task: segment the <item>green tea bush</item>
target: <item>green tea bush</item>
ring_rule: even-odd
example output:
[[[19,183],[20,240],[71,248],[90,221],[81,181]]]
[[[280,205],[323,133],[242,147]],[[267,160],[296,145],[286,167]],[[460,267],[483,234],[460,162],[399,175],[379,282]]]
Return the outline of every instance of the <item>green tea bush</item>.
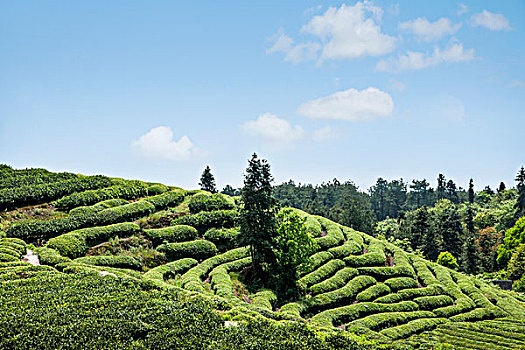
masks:
[[[39,261],[42,265],[56,266],[56,265],[61,263],[70,262],[71,259],[60,255],[58,251],[47,246],[43,246],[36,249],[35,253],[38,255]]]
[[[309,289],[314,295],[328,292],[342,287],[348,283],[351,279],[358,275],[357,269],[346,267],[336,272],[333,276],[332,276],[316,284],[312,285]]]
[[[442,307],[451,305],[454,303],[453,299],[446,295],[439,295],[437,296],[424,296],[413,299],[418,305],[421,310],[431,310]]]
[[[309,262],[305,265],[300,267],[299,271],[299,275],[301,276],[311,272],[323,264],[330,260],[334,258],[334,256],[330,253],[326,251],[322,251],[314,254],[309,257]]]
[[[391,290],[395,292],[396,291],[403,289],[414,288],[418,287],[418,284],[416,280],[412,278],[406,277],[397,277],[395,278],[391,278],[386,280],[384,283],[389,286]]]
[[[136,259],[130,256],[122,255],[116,255],[118,256],[110,255],[102,255],[100,256],[90,256],[78,258],[72,261],[73,263],[80,264],[100,266],[104,266],[136,270],[142,270],[142,264]]]
[[[411,259],[412,264],[416,271],[417,276],[424,286],[429,286],[435,284],[440,284],[439,280],[435,277],[428,267],[424,260],[416,256],[412,256]]]
[[[326,236],[322,237],[315,238],[315,242],[319,245],[321,250],[326,250],[329,248],[339,245],[343,242],[345,238],[341,229],[339,225],[327,219],[321,217],[317,217],[318,220],[325,229],[326,231]]]
[[[128,204],[128,201],[124,199],[108,199],[89,206],[80,206],[70,210],[69,215],[80,215],[93,214],[109,208],[115,207]]]
[[[102,176],[92,176],[88,177],[82,177],[69,180],[48,183],[37,185],[28,185],[12,188],[8,188],[0,189],[0,211],[8,209],[14,209],[22,206],[43,203],[51,201],[72,193],[92,189],[96,189],[111,186],[112,182],[109,178]]]
[[[229,275],[227,270],[221,265],[213,269],[210,273],[210,282],[213,290],[215,294],[219,296],[227,299],[231,299],[235,298],[234,289],[233,283]]]
[[[90,247],[106,241],[110,238],[115,236],[124,237],[130,236],[141,231],[138,225],[130,223],[121,223],[107,226],[96,227],[77,230],[56,237],[49,240],[48,247],[56,250],[62,255],[72,259],[80,257],[84,255]]]
[[[146,272],[143,276],[146,279],[156,279],[161,281],[176,277],[177,275],[182,274],[199,263],[197,260],[190,258],[184,258],[162,265],[158,266]]]
[[[112,199],[119,199],[130,200],[146,196],[148,192],[145,184],[140,181],[126,181],[124,184],[112,186],[100,189],[88,190],[81,192],[73,193],[57,200],[53,203],[58,210],[70,210],[77,207],[84,206],[90,206],[94,204]]]
[[[345,263],[352,267],[357,267],[380,266],[385,266],[386,257],[383,244],[379,241],[374,239],[370,243],[368,247],[369,252],[361,255],[355,256],[351,255],[344,258]]]
[[[233,249],[238,247],[239,228],[235,227],[231,228],[209,228],[203,236],[203,238],[212,242],[216,245],[219,251],[223,252],[228,250]]]
[[[17,257],[9,254],[1,253],[0,254],[0,262],[9,262],[21,260]]]
[[[204,211],[230,210],[236,207],[234,200],[230,197],[221,193],[217,193],[209,195],[204,193],[200,193],[193,196],[189,199],[188,206],[191,214],[195,214]]]
[[[273,291],[269,290],[263,290],[258,292],[252,296],[252,305],[261,308],[269,310],[273,310],[273,304],[274,306],[277,301],[277,297]]]
[[[308,287],[312,285],[320,282],[331,276],[338,270],[339,270],[345,266],[345,264],[342,260],[334,259],[329,261],[312,272],[302,277],[298,280],[298,284]]]
[[[405,266],[399,266],[389,267],[383,266],[381,267],[359,267],[358,270],[360,274],[365,274],[370,275],[379,280],[384,280],[388,278],[397,277],[409,277],[413,278],[412,271],[411,269]]]
[[[65,172],[59,173],[53,173],[43,169],[25,169],[23,170],[15,170],[8,173],[0,173],[0,189],[15,188],[25,186],[45,184],[79,178],[79,176],[75,174]]]
[[[391,290],[386,284],[382,283],[378,283],[378,284],[372,286],[359,293],[356,297],[356,300],[360,302],[364,302],[373,300],[386,294],[390,294]]]
[[[171,225],[187,225],[195,227],[199,232],[203,234],[209,229],[215,227],[223,227],[228,228],[232,227],[236,224],[238,217],[238,212],[234,210],[218,210],[220,211],[205,212],[201,212],[196,214],[190,215],[182,216],[173,220]]]
[[[348,241],[348,240],[342,245],[330,248],[328,250],[333,256],[339,259],[342,259],[350,255],[358,255],[362,253],[362,246],[356,242],[352,240]]]
[[[181,203],[184,199],[185,193],[184,191],[177,190],[175,191],[171,191],[143,199],[143,200],[148,202],[154,205],[156,211],[165,209],[169,207],[174,207]]]
[[[394,340],[406,338],[415,334],[431,330],[435,328],[439,325],[448,322],[448,320],[444,318],[422,318],[410,321],[406,324],[401,325],[385,329],[380,333]]]
[[[145,236],[156,246],[164,242],[164,241],[171,242],[178,242],[194,240],[198,237],[198,233],[196,229],[190,226],[186,225],[177,225],[164,228],[156,229],[147,229],[143,231]]]
[[[157,184],[147,187],[147,195],[152,196],[162,194],[170,190],[169,189],[167,186],[166,186],[162,184]]]
[[[159,246],[157,248],[158,251],[164,253],[167,259],[171,261],[180,259],[185,257],[189,257],[193,258],[197,260],[203,260],[211,257],[217,254],[217,248],[213,243],[206,240],[196,240],[192,241],[179,243],[166,243]]]
[[[380,330],[385,328],[392,327],[396,326],[402,323],[406,323],[411,320],[425,318],[431,318],[436,316],[432,312],[426,311],[410,311],[408,312],[393,312],[379,313],[367,316],[361,319],[352,322],[348,324],[349,330],[351,331],[353,327],[364,327],[368,328],[372,330]]]

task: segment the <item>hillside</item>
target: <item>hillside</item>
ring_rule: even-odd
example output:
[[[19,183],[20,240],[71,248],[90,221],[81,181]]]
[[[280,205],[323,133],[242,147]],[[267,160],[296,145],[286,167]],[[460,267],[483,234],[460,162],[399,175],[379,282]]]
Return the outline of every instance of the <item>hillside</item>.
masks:
[[[394,245],[323,218],[295,210],[306,222],[307,230],[321,248],[311,256],[311,264],[301,269],[298,282],[305,295],[296,302],[282,303],[272,290],[253,290],[244,278],[251,262],[248,248],[236,244],[239,198],[136,181],[64,173],[58,174],[39,169],[17,170],[5,166],[0,169],[0,207],[2,214],[0,248],[0,304],[5,306],[0,312],[0,326],[0,348],[64,348],[64,338],[79,348],[217,348],[228,349],[290,348],[305,349],[374,348],[381,345],[408,348],[513,349],[525,345],[525,296],[504,291],[488,283],[449,269],[406,252]],[[39,266],[23,261],[33,254],[38,256]],[[237,345],[239,336],[246,341]]]

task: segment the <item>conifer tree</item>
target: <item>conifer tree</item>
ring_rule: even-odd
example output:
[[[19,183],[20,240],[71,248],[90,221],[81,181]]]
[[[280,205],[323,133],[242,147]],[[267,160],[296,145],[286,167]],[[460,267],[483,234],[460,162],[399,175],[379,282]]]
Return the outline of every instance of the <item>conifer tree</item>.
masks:
[[[199,184],[200,185],[202,190],[204,190],[208,191],[212,193],[216,193],[217,191],[214,177],[209,166],[206,166],[201,176]]]
[[[249,246],[252,260],[253,273],[252,276],[254,282],[267,280],[268,267],[275,263],[275,258],[273,242],[277,232],[277,201],[273,196],[273,190],[271,184],[273,178],[270,172],[270,167],[266,160],[260,160],[254,152],[249,162],[244,177],[244,186],[241,190],[242,203],[239,220],[240,228],[240,244]]]
[[[444,175],[443,174],[439,174],[437,180],[438,184],[437,185],[436,191],[437,199],[438,201],[443,199],[446,198],[445,188],[446,184],[446,180]]]
[[[525,168],[522,166],[515,179],[517,183],[516,190],[517,188],[517,197],[515,207],[516,211],[515,214],[515,218],[518,219],[523,216],[525,216]]]
[[[498,194],[499,193],[503,192],[506,188],[505,184],[503,183],[505,182],[500,182],[499,186],[497,190]]]
[[[474,183],[472,177],[469,182],[468,196],[468,200],[470,204],[473,204],[474,202],[475,196],[474,187]]]

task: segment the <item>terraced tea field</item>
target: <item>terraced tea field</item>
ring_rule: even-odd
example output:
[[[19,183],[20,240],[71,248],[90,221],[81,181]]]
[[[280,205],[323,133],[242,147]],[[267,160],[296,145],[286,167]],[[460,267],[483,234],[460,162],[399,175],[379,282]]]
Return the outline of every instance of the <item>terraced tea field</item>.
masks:
[[[311,256],[311,264],[301,269],[298,282],[306,295],[298,301],[282,304],[272,290],[251,290],[242,279],[251,262],[248,248],[236,245],[239,198],[134,181],[51,173],[40,170],[15,170],[4,168],[0,185],[0,207],[4,210],[2,227],[7,237],[0,240],[1,305],[17,305],[31,314],[39,308],[28,301],[16,301],[14,285],[29,292],[42,281],[76,279],[115,281],[148,290],[175,291],[181,295],[198,296],[212,303],[223,321],[233,321],[235,325],[248,320],[284,324],[291,320],[306,324],[318,332],[333,331],[363,335],[382,344],[405,344],[423,348],[449,347],[456,349],[513,349],[525,345],[525,298],[519,294],[503,291],[485,282],[430,262],[386,242],[320,217],[296,210],[306,221],[307,229],[321,248]],[[29,243],[34,245],[41,265],[34,265],[21,261]],[[150,326],[123,315],[123,321],[127,320],[147,334]],[[0,344],[16,344],[16,335],[4,331]],[[105,306],[86,299],[85,309],[102,311]],[[24,321],[8,313],[1,313],[0,319],[4,322]],[[68,299],[56,303],[55,308],[67,307]],[[115,295],[117,305],[121,298]]]

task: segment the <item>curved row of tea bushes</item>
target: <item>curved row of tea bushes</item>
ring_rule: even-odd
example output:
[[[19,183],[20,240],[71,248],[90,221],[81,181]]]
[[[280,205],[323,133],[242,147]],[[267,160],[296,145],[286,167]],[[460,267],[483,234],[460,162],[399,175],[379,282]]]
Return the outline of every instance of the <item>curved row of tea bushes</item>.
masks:
[[[127,237],[140,232],[140,228],[138,225],[131,223],[121,223],[111,225],[81,229],[64,234],[50,239],[47,246],[57,251],[63,256],[73,259],[84,256],[90,247],[99,244],[108,240],[109,238],[117,236],[122,237]]]
[[[339,259],[342,259],[350,255],[357,255],[362,254],[362,246],[356,242],[352,240],[347,240],[342,245],[330,248],[328,250],[333,256]]]
[[[356,297],[356,300],[360,302],[364,302],[371,301],[375,299],[391,292],[391,290],[386,284],[382,283],[378,283],[378,284],[372,286],[359,293]]]
[[[38,256],[40,264],[44,265],[55,266],[58,264],[63,263],[70,262],[71,260],[70,258],[62,256],[58,251],[47,246],[45,246],[36,248],[35,252]]]
[[[376,299],[376,302],[387,303],[393,303],[398,302],[404,300],[408,300],[413,299],[419,297],[430,296],[434,296],[444,294],[444,288],[439,284],[434,284],[428,287],[403,289],[395,293],[391,293]]]
[[[431,310],[442,307],[448,306],[453,304],[453,299],[446,295],[439,295],[435,296],[425,296],[414,298],[413,301],[418,304],[420,310]]]
[[[384,304],[373,302],[365,302],[343,306],[323,311],[313,316],[311,320],[311,323],[321,327],[333,327],[340,324],[344,324],[358,319],[371,314],[390,312],[403,312],[418,311],[418,306],[414,302],[408,301],[392,304]]]
[[[440,284],[439,280],[437,279],[428,267],[425,261],[420,258],[415,256],[411,256],[410,259],[413,266],[416,272],[417,277],[421,282],[425,286],[429,286],[435,284]]]
[[[89,206],[104,201],[112,199],[119,199],[130,200],[147,196],[148,194],[146,185],[140,181],[127,181],[122,184],[94,190],[88,190],[81,192],[74,193],[56,200],[53,204],[60,210],[70,210],[82,206]]]
[[[245,258],[249,253],[248,248],[244,247],[228,251],[228,252],[215,256],[205,260],[198,265],[190,269],[184,274],[181,277],[181,283],[184,289],[203,292],[205,290],[202,284],[202,278],[207,274],[215,267],[222,264]]]
[[[406,323],[412,320],[424,318],[434,318],[435,316],[432,312],[428,311],[409,311],[405,312],[389,312],[379,313],[373,314],[357,320],[350,322],[347,326],[351,332],[352,327],[365,327],[375,331],[378,331],[387,328],[396,326],[400,324]]]
[[[146,272],[143,276],[146,279],[153,279],[163,281],[173,278],[180,274],[182,274],[198,264],[197,260],[190,258],[184,258],[166,264],[155,267]]]
[[[273,307],[277,301],[277,297],[273,291],[269,290],[263,290],[258,292],[251,297],[252,301],[251,305],[264,309],[272,311]]]
[[[412,278],[408,277],[398,277],[394,278],[391,278],[384,281],[385,284],[394,292],[398,291],[402,289],[417,288],[418,284],[416,280]]]
[[[8,209],[13,209],[27,205],[38,204],[51,201],[72,193],[92,189],[96,189],[111,186],[112,182],[109,178],[102,176],[92,176],[88,177],[82,177],[69,180],[41,184],[39,185],[29,185],[12,188],[5,188],[0,190],[0,211]]]
[[[191,197],[188,202],[188,206],[191,214],[195,214],[204,211],[230,210],[236,207],[234,200],[230,197],[226,195],[219,193],[210,194],[206,193],[200,193]]]
[[[165,192],[165,193],[145,198],[142,200],[150,203],[154,205],[155,210],[157,211],[165,209],[169,207],[175,207],[183,202],[186,192],[182,190],[175,190],[173,191]]]
[[[4,172],[0,172],[0,189],[12,188],[24,186],[32,186],[80,178],[79,175],[65,172],[59,173],[53,173],[43,169],[25,169],[23,170],[15,170]]]
[[[329,248],[334,247],[339,245],[343,242],[345,238],[341,229],[339,225],[329,220],[322,217],[314,216],[320,223],[326,231],[326,236],[320,237],[315,238],[315,241],[319,246],[321,250],[326,250]]]
[[[88,213],[80,215],[70,215],[65,217],[43,221],[36,220],[22,221],[15,223],[8,228],[6,232],[9,237],[14,237],[21,238],[25,240],[48,239],[69,232],[80,229],[85,227],[106,225],[135,220],[142,217],[147,216],[154,212],[155,208],[151,203],[144,201],[138,201],[129,204],[105,209],[97,213]]]
[[[382,242],[378,240],[374,239],[370,239],[371,241],[368,247],[368,252],[361,255],[355,256],[348,256],[343,259],[348,266],[355,267],[383,266],[385,266],[386,256],[384,250],[384,246]]]
[[[141,273],[135,270],[105,266],[90,265],[72,262],[68,263],[63,263],[56,266],[57,270],[67,274],[72,274],[89,275],[102,277],[111,276],[106,278],[116,277],[137,282],[143,281]]]
[[[438,325],[449,322],[444,318],[419,318],[421,319],[412,320],[405,324],[393,327],[388,328],[380,331],[381,334],[390,338],[394,340],[406,338],[415,334],[435,329]]]
[[[108,199],[89,206],[80,206],[70,210],[69,215],[83,215],[96,213],[106,209],[115,207],[128,204],[129,202],[124,199]]]
[[[229,228],[235,226],[238,218],[238,212],[235,210],[220,210],[218,211],[206,212],[202,212],[195,214],[182,216],[177,218],[172,221],[171,225],[187,225],[195,227],[202,235],[209,229],[214,227],[218,227]]]
[[[156,246],[159,245],[165,241],[170,242],[180,242],[194,240],[198,237],[198,233],[196,229],[191,226],[185,225],[178,225],[157,229],[147,229],[143,230],[144,235]]]
[[[334,258],[334,256],[330,253],[326,251],[322,251],[314,254],[309,257],[309,262],[305,265],[300,267],[299,271],[299,275],[302,276],[311,272],[320,266],[324,264],[330,260]]]
[[[19,239],[9,238],[2,238],[0,241],[0,262],[13,262],[20,261],[22,257],[26,252],[26,246],[25,242]]]
[[[305,286],[303,287],[308,287],[312,285],[320,282],[333,275],[339,270],[344,267],[345,267],[345,263],[341,260],[337,259],[334,259],[329,261],[312,272],[300,278],[297,283]]]
[[[452,272],[452,277],[455,279],[457,284],[460,288],[462,292],[466,294],[470,298],[471,298],[478,308],[479,307],[490,308],[494,308],[495,306],[475,285],[472,279],[462,274],[456,272]]]
[[[322,235],[322,227],[318,220],[317,220],[315,216],[309,214],[299,209],[293,208],[285,208],[291,210],[303,219],[305,220],[304,225],[305,223],[306,230],[308,234],[315,238],[323,236]]]
[[[161,184],[154,184],[147,187],[147,193],[150,197],[151,196],[162,194],[169,191],[170,190],[168,186]]]
[[[233,227],[231,228],[211,228],[207,230],[203,236],[203,238],[212,242],[216,245],[219,251],[224,252],[238,247],[238,238],[240,233],[238,227]]]
[[[192,241],[176,243],[165,243],[158,246],[156,250],[165,254],[166,258],[170,261],[178,260],[186,257],[190,257],[195,259],[201,261],[216,255],[218,251],[216,247],[213,243],[202,239]]]
[[[312,285],[309,289],[313,295],[320,294],[335,290],[341,288],[353,278],[358,275],[357,269],[346,267],[338,271],[332,276],[316,284]]]
[[[384,280],[389,278],[398,277],[409,277],[413,279],[412,271],[408,268],[403,266],[385,267],[387,266],[375,267],[359,267],[357,268],[360,274],[370,275],[379,280]]]
[[[233,283],[230,276],[228,272],[224,266],[220,265],[212,270],[209,275],[210,279],[211,286],[215,294],[221,297],[228,299],[232,299],[236,298],[235,296]]]
[[[90,256],[78,258],[72,261],[73,263],[77,264],[81,264],[99,266],[103,266],[119,268],[137,270],[141,270],[142,266],[141,262],[134,258],[130,256],[122,255],[112,256],[114,255],[101,255],[99,256]]]

